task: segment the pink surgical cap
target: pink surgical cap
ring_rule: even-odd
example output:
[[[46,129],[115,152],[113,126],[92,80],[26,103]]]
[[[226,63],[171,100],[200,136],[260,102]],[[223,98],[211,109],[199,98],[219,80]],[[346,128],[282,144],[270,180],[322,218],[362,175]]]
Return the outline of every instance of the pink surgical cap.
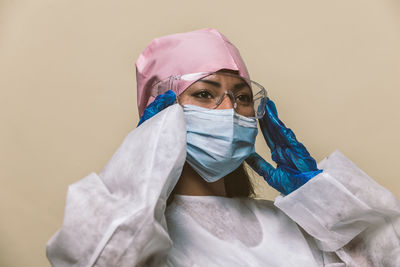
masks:
[[[139,114],[141,117],[146,106],[152,102],[154,98],[151,94],[152,85],[157,82],[172,75],[178,75],[201,72],[212,72],[227,69],[238,71],[241,76],[249,78],[249,74],[237,48],[222,34],[214,28],[206,28],[194,31],[169,35],[154,39],[144,50],[139,56],[136,62],[137,96]],[[182,93],[190,84],[181,90]]]

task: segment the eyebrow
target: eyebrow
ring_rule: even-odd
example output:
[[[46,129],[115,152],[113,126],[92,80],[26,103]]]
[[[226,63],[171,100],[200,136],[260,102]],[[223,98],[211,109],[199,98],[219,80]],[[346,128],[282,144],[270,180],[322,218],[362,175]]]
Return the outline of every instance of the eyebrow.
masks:
[[[199,79],[198,81],[210,84],[220,88],[221,86],[221,84],[219,82],[208,80]]]
[[[221,87],[221,84],[218,82],[210,80],[206,80],[200,79],[198,81],[210,84],[215,86],[219,88]],[[238,90],[242,88],[247,86],[248,88],[248,84],[246,82],[242,82],[242,83],[235,84],[234,89],[234,90]]]

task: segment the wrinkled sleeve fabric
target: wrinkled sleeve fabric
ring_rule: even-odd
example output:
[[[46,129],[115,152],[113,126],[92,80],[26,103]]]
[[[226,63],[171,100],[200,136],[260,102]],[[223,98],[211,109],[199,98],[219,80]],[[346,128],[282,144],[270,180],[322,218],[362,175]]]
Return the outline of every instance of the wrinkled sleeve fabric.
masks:
[[[62,226],[49,240],[46,248],[47,256],[53,266],[165,266],[167,253],[173,245],[168,233],[164,214],[167,199],[178,180],[182,170],[186,155],[186,132],[182,108],[178,105],[174,105],[164,110],[129,133],[113,156],[99,174],[91,173],[81,180],[69,186],[67,194],[65,212]]]
[[[378,184],[341,153],[337,150],[320,162],[318,168],[325,170],[312,179],[300,188],[286,196],[281,195],[276,198],[274,204],[300,226],[308,235],[314,239],[316,246],[326,256],[334,254],[347,266],[400,266],[400,205],[398,199],[390,192]]]

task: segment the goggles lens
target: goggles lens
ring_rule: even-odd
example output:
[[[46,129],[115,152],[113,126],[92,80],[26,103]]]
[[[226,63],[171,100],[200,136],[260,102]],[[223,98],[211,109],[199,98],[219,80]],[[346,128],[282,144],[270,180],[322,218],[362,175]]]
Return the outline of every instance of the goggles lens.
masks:
[[[152,96],[156,97],[157,95],[162,94],[169,90],[173,90],[178,97],[181,104],[190,104],[212,109],[216,108],[222,104],[225,98],[229,98],[235,111],[241,115],[248,117],[252,117],[261,118],[265,113],[265,102],[267,95],[265,88],[258,83],[235,74],[223,72],[211,72],[207,73],[204,72],[200,73],[194,73],[181,75],[171,76],[156,83],[152,89]]]

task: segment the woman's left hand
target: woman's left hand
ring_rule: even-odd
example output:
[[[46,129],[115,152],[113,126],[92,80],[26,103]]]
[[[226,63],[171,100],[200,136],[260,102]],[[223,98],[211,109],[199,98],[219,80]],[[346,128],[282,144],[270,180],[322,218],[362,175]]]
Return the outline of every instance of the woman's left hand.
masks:
[[[256,153],[251,154],[246,160],[246,162],[274,188],[285,195],[289,194],[303,185],[312,178],[321,172],[317,167],[316,161],[311,156],[303,144],[298,142],[292,130],[286,127],[282,121],[278,117],[277,111],[274,103],[268,98],[265,103],[266,111],[263,117],[259,121],[263,135],[271,151],[272,159],[277,163],[277,167],[275,168]]]

